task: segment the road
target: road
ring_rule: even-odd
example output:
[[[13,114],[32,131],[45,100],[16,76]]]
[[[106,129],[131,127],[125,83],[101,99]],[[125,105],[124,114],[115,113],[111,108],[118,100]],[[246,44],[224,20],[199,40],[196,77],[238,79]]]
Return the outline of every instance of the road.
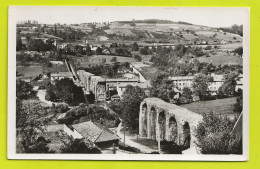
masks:
[[[139,143],[132,141],[133,138],[134,140],[134,136],[129,136],[125,135],[125,144],[130,146],[133,147],[140,149],[143,153],[150,153],[156,151],[156,150],[150,148]],[[122,122],[118,125],[117,130],[117,134],[121,139],[122,142],[124,142],[124,133],[125,132],[121,131],[122,127]]]

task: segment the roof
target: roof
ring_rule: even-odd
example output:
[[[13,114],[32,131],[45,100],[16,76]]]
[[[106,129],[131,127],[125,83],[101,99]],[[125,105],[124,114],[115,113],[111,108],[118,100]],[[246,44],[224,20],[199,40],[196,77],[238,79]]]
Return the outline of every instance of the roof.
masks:
[[[58,72],[60,73],[51,74],[52,77],[73,77],[72,73],[70,72]]]
[[[73,128],[85,138],[86,138],[94,143],[104,142],[108,141],[117,140],[120,138],[110,130],[104,126],[98,123],[93,122],[91,121],[87,121],[89,122],[85,122],[77,124],[72,125]]]
[[[213,81],[224,81],[224,79],[223,75],[221,75],[211,74],[212,78],[213,76]]]
[[[174,76],[176,77],[171,77],[167,78],[170,80],[174,80],[172,81],[177,80],[175,81],[180,80],[193,80],[194,76]]]
[[[134,78],[130,79],[126,78],[117,78],[115,79],[106,79],[106,82],[137,82],[140,80],[138,78]]]

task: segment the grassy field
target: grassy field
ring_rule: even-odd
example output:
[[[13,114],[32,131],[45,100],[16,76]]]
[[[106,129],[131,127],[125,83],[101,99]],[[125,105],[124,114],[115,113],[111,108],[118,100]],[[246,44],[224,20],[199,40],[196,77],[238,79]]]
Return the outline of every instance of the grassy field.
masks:
[[[232,97],[232,98],[219,99],[215,100],[207,101],[194,102],[190,104],[186,104],[182,105],[181,106],[199,114],[202,114],[207,113],[211,111],[214,113],[219,114],[225,114],[227,115],[234,114],[233,109],[234,108],[233,106],[236,102],[236,97]]]
[[[23,75],[23,77],[28,78],[32,78],[38,76],[39,74],[43,74],[43,70],[42,66],[33,66],[35,67],[29,66],[31,67],[17,67],[17,72],[20,72],[18,73]]]
[[[219,51],[219,53],[218,51],[215,55],[211,54],[208,54],[212,57],[201,56],[203,57],[198,57],[197,59],[201,62],[212,63],[212,64],[217,66],[221,64],[222,65],[226,65],[224,64],[231,65],[242,65],[243,63],[243,59],[241,57],[237,56],[233,56],[233,54],[227,54],[229,53]]]
[[[104,58],[106,60],[105,64],[111,64],[115,62],[111,62],[111,59],[114,57],[118,58],[117,59],[116,63],[117,62],[136,62],[137,60],[131,57],[116,56],[112,55],[94,55],[90,57],[89,56],[79,57],[72,56],[73,60],[79,63],[79,65],[77,66],[86,67],[90,65],[95,65],[104,64],[103,61]]]

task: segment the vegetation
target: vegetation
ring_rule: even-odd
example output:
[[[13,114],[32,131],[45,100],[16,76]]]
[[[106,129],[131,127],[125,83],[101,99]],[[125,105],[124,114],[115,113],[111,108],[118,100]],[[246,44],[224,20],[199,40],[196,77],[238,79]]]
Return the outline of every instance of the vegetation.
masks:
[[[33,86],[32,86],[28,83],[24,81],[20,80],[16,80],[16,97],[19,99],[23,99],[21,100],[27,99],[36,95],[36,91],[33,90]]]
[[[45,99],[48,100],[55,102],[60,101],[64,101],[64,102],[69,104],[70,105],[77,105],[80,103],[85,103],[84,93],[83,92],[82,88],[75,85],[71,79],[69,79],[65,78],[65,79],[58,80],[54,85],[50,84],[47,88]]]
[[[84,139],[70,139],[72,140],[68,143],[70,144],[66,144],[61,148],[61,152],[64,153],[81,154],[101,154],[101,152],[98,148],[94,146],[89,142],[84,141]]]
[[[235,95],[236,83],[237,85],[236,79],[238,75],[236,73],[232,72],[228,74],[225,74],[224,77],[224,82],[222,86],[220,87],[218,91],[219,91],[220,96],[231,96]]]
[[[211,76],[207,76],[203,74],[199,74],[194,77],[192,86],[194,94],[197,96],[199,96],[200,100],[204,100],[209,96],[208,89],[208,82],[209,82],[213,80],[213,77]]]
[[[235,122],[235,120],[230,120],[229,118],[214,114],[212,111],[211,113],[203,114],[203,120],[199,125],[196,130],[196,136],[198,140],[198,147],[200,147],[203,154],[242,154],[242,138],[237,135],[236,134],[231,132],[234,126]]]

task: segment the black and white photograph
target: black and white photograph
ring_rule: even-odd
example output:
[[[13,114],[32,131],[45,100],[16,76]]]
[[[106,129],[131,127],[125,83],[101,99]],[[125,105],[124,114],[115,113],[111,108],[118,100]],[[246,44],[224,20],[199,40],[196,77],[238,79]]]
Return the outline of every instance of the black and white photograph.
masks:
[[[83,6],[9,6],[8,51],[8,159],[93,160],[144,160],[169,161],[247,161],[249,142],[249,84],[250,8],[240,7],[187,7]]]

